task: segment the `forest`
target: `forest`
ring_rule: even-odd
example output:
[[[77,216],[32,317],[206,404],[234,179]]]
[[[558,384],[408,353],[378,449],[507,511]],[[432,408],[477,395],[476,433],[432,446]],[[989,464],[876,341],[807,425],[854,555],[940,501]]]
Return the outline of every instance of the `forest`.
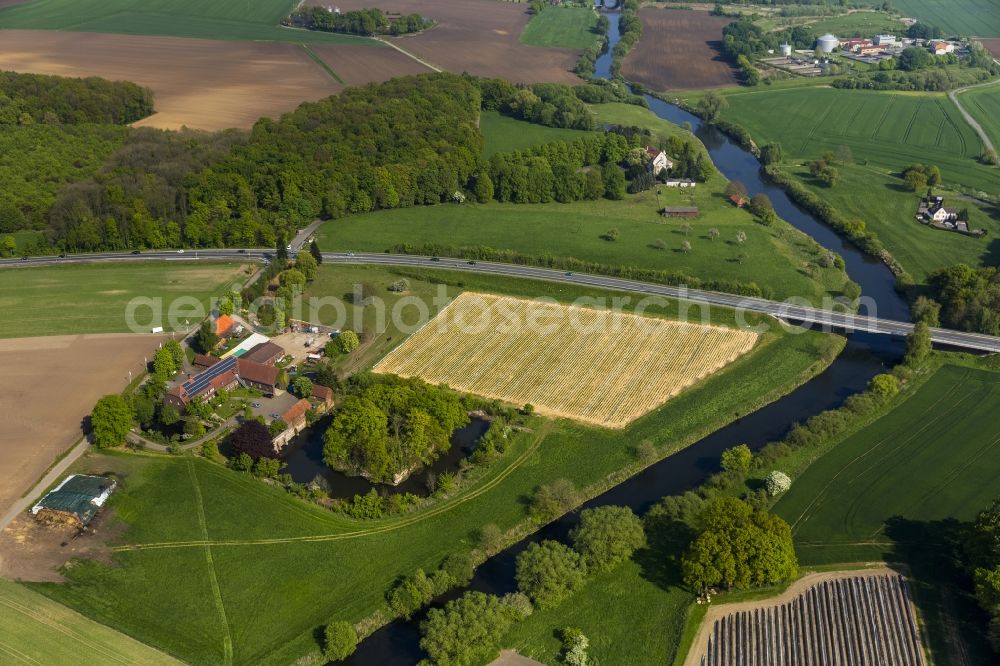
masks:
[[[153,113],[153,96],[150,90],[130,82],[112,82],[97,77],[74,78],[0,71],[0,125],[26,125],[35,123],[58,124],[81,124],[85,123],[122,125],[136,121]]]
[[[290,25],[301,26],[314,30],[369,36],[381,34],[394,35],[407,34],[420,31],[433,25],[433,21],[425,19],[418,14],[389,17],[379,9],[365,9],[342,12],[331,12],[326,7],[312,6],[294,12],[286,23]]]
[[[932,298],[941,305],[940,318],[943,325],[953,329],[1000,335],[1000,273],[996,267],[974,268],[964,264],[959,264],[936,272],[929,277]]]

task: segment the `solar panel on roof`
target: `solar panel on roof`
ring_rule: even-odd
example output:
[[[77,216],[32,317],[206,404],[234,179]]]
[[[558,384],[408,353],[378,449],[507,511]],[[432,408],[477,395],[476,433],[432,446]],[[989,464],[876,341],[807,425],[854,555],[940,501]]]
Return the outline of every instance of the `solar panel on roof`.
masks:
[[[226,373],[235,369],[237,360],[234,356],[220,362],[210,367],[184,384],[183,387],[188,396],[195,396],[206,390],[212,380]]]

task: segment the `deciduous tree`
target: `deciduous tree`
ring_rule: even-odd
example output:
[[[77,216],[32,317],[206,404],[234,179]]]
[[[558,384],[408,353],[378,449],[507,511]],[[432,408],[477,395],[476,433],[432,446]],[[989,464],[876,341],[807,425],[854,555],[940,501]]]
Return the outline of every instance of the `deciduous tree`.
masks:
[[[585,579],[585,570],[580,554],[557,541],[547,540],[540,543],[533,543],[518,555],[516,565],[516,577],[519,590],[532,599],[536,606],[543,609],[554,607],[582,585]]]
[[[588,571],[607,571],[622,563],[645,544],[645,535],[641,521],[629,508],[617,506],[605,506],[586,510],[580,513],[580,523],[570,534],[574,549],[581,555],[583,563]]]
[[[133,422],[133,415],[123,396],[115,394],[102,397],[96,404],[91,413],[90,423],[93,441],[98,448],[106,448],[122,445],[125,441]]]

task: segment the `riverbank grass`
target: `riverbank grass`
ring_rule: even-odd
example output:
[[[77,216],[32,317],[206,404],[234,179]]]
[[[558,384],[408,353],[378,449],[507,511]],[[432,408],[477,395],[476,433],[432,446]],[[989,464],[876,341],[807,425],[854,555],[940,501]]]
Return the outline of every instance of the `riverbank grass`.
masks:
[[[539,486],[564,477],[581,490],[581,498],[592,497],[633,475],[650,461],[637,458],[638,444],[646,441],[662,458],[784,394],[824,368],[843,344],[838,338],[811,332],[795,335],[778,331],[766,334],[754,351],[620,431],[592,428],[571,422],[531,419],[528,431],[515,437],[503,457],[454,494],[397,517],[367,521],[350,519],[291,497],[283,491],[199,458],[107,453],[88,455],[75,465],[75,471],[121,473],[124,481],[110,508],[123,525],[112,565],[88,560],[65,569],[66,584],[32,584],[35,590],[189,662],[202,664],[241,663],[288,663],[317,650],[316,630],[334,618],[358,622],[385,607],[384,594],[398,575],[436,568],[449,553],[473,550],[479,529],[494,523],[513,541],[538,527],[529,520],[525,502]],[[646,314],[655,316],[662,311],[653,307]]]

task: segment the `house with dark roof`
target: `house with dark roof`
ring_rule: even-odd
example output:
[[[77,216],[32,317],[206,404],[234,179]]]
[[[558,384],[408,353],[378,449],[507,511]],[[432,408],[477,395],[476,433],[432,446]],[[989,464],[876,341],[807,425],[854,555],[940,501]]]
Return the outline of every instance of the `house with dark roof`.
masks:
[[[699,213],[699,209],[696,207],[664,207],[660,212],[662,216],[666,217],[689,218],[697,217]]]
[[[334,401],[333,391],[328,387],[314,383],[312,389],[312,397],[320,403],[324,411],[333,405]]]
[[[192,365],[199,368],[206,369],[213,366],[222,360],[217,357],[203,354],[196,354],[192,362]]]
[[[285,350],[273,342],[269,341],[258,344],[239,357],[243,360],[250,361],[264,365],[274,366],[285,354]]]

